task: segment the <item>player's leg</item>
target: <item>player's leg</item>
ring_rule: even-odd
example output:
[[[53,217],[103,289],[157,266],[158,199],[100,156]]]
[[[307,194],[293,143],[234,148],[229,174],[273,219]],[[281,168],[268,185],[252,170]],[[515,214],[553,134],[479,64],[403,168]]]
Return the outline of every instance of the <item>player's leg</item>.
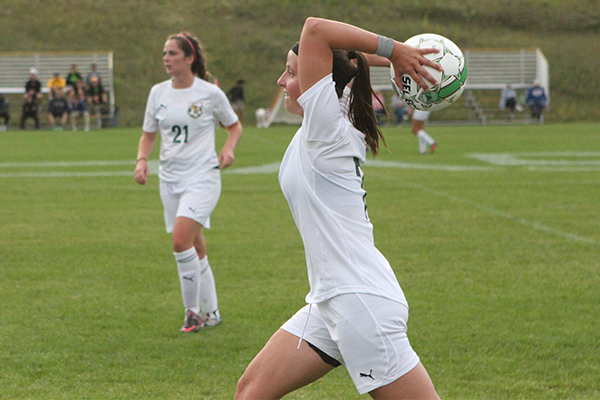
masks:
[[[196,253],[194,264],[194,277],[197,288],[195,293],[197,300],[193,307],[185,307],[191,309],[202,321],[205,326],[214,326],[220,323],[221,319],[218,308],[217,294],[214,276],[208,260],[203,228],[210,228],[210,216],[217,204],[220,195],[221,187],[220,173],[218,169],[208,171],[199,181],[181,189],[184,191],[178,201],[176,217],[173,229],[173,247],[175,252],[184,251],[190,256],[192,252]],[[182,282],[182,289],[184,285],[190,287],[190,283]],[[190,288],[190,297],[193,292]]]
[[[212,269],[209,263],[203,229],[201,228],[195,240],[194,245],[200,261],[200,290],[199,295],[200,307],[202,311],[202,317],[205,323],[209,326],[214,326],[220,323],[221,319],[218,307],[218,301],[215,281]]]
[[[425,126],[431,113],[426,111],[415,110],[412,115],[413,123],[412,132],[416,135],[419,140],[419,149],[421,154],[424,154],[426,152],[426,148],[429,147],[432,154],[434,152],[437,145],[435,141],[425,130]]]
[[[331,371],[334,367],[328,364],[303,340],[298,348],[299,337],[280,328],[249,365],[238,383],[235,396],[235,400],[254,399],[278,399],[291,392],[317,380]]]
[[[185,332],[196,332],[203,326],[200,309],[200,286],[201,264],[193,241],[201,229],[201,225],[197,222],[186,217],[176,217],[172,235],[173,247],[179,275],[183,304],[186,311],[186,318],[183,326],[181,330]]]
[[[418,365],[409,372],[391,383],[374,390],[369,393],[373,399],[379,400],[390,399],[424,399],[439,400],[439,397],[429,376],[423,365],[419,361]]]
[[[331,337],[335,339],[349,373],[359,393],[370,393],[374,399],[394,399],[427,398],[436,399],[437,395],[429,377],[420,363],[419,358],[410,345],[407,335],[408,307],[404,304],[378,296],[363,294],[342,294],[317,304],[322,320],[328,325]]]
[[[425,132],[424,129],[425,125],[425,121],[423,121],[417,120],[413,118],[412,123],[411,130],[412,128],[412,133],[417,137],[419,145],[419,153],[421,154],[425,154],[427,150],[427,143],[422,133],[419,135],[420,132]]]

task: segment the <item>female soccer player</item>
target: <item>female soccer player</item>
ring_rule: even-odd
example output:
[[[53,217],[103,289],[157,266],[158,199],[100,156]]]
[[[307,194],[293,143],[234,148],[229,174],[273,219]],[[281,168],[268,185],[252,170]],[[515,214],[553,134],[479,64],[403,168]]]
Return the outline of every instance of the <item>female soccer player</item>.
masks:
[[[206,326],[214,326],[221,322],[214,279],[208,260],[203,228],[210,228],[210,216],[218,201],[221,189],[220,169],[230,166],[234,160],[234,150],[242,134],[242,127],[226,96],[216,85],[209,83],[203,50],[198,40],[190,33],[180,33],[169,37],[164,46],[163,60],[167,73],[173,78],[156,85],[150,91],[143,124],[143,132],[138,148],[135,178],[139,184],[146,184],[149,172],[147,160],[153,148],[159,130],[161,137],[159,180],[167,233],[172,233],[172,244],[179,273],[185,316],[182,332],[196,332]],[[218,157],[215,150],[215,128],[220,122],[228,132],[228,138]]]
[[[406,71],[421,85],[426,85],[418,73],[431,82],[435,81],[422,66],[439,67],[422,57],[434,49],[420,50],[343,23],[309,17],[304,25],[299,42],[288,54],[285,71],[277,82],[284,88],[286,111],[303,116],[303,122],[284,155],[279,174],[280,184],[304,243],[310,287],[305,306],[281,327],[249,365],[238,383],[236,399],[266,399],[279,398],[322,377],[338,365],[344,365],[360,393],[370,393],[373,398],[439,398],[428,374],[410,345],[406,333],[408,310],[406,299],[387,260],[375,247],[372,226],[368,218],[364,201],[366,193],[362,188],[363,174],[360,167],[365,161],[367,145],[375,155],[382,137],[373,110],[368,65],[360,52],[375,53],[389,58],[395,67],[397,79]],[[344,115],[345,101],[340,99],[352,79],[349,114]]]

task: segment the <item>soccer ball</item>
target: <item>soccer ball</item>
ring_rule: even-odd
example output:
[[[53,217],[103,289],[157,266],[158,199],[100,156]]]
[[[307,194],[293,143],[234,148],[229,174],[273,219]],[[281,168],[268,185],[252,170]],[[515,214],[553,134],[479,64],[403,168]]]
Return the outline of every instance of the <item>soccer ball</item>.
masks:
[[[425,57],[437,63],[443,67],[443,73],[427,66],[423,67],[440,83],[434,87],[426,79],[425,82],[430,86],[427,90],[422,88],[407,74],[403,74],[401,85],[398,85],[395,79],[395,72],[392,64],[390,71],[392,85],[398,96],[402,97],[407,105],[418,110],[433,111],[444,109],[457,100],[464,90],[467,78],[467,70],[465,61],[462,51],[450,40],[437,34],[427,33],[411,37],[404,43],[419,48],[435,48],[441,51],[425,55]]]

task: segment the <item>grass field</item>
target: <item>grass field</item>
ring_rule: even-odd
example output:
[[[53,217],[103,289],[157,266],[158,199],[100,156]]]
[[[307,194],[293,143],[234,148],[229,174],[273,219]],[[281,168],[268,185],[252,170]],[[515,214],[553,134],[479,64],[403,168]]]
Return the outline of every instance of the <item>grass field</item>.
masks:
[[[223,193],[207,235],[209,255],[217,281],[223,325],[192,336],[179,333],[183,315],[176,268],[163,222],[156,175],[142,188],[131,177],[140,129],[117,129],[98,132],[9,132],[0,134],[0,392],[1,399],[232,399],[238,377],[273,332],[302,305],[308,289],[302,244],[277,181],[276,168],[296,127],[276,127],[264,130],[247,127],[233,167],[223,173]],[[600,185],[600,124],[550,124],[520,126],[431,126],[428,130],[440,143],[434,155],[419,156],[416,141],[407,128],[386,128],[388,150],[364,168],[367,199],[377,245],[392,263],[411,306],[409,336],[443,399],[600,399],[600,208],[597,201]],[[355,399],[359,397],[344,369],[339,368],[320,381],[288,396],[292,399]]]

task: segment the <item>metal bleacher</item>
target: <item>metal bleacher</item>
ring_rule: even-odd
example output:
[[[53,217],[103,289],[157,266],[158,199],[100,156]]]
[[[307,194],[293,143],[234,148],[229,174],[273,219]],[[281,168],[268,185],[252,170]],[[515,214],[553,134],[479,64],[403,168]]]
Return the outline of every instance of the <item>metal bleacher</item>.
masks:
[[[59,72],[62,77],[66,76],[73,64],[77,64],[79,71],[84,78],[91,70],[91,64],[96,64],[97,70],[102,79],[102,85],[108,96],[110,117],[112,118],[115,108],[115,99],[113,77],[113,52],[71,52],[49,53],[18,53],[0,53],[0,93],[9,94],[19,94],[25,92],[25,84],[29,78],[29,71],[34,66],[38,71],[38,78],[42,85],[42,93],[48,93],[47,83],[55,72]]]
[[[481,123],[486,123],[491,119],[485,114],[490,114],[492,105],[481,104],[476,93],[483,93],[480,91],[497,91],[493,105],[497,110],[500,91],[510,84],[513,89],[522,90],[530,88],[536,79],[546,91],[548,99],[548,110],[550,105],[549,70],[548,62],[540,49],[496,50],[464,50],[468,74],[464,95],[466,106],[472,109],[474,117]],[[389,68],[371,67],[371,81],[374,89],[383,90],[392,90]]]

